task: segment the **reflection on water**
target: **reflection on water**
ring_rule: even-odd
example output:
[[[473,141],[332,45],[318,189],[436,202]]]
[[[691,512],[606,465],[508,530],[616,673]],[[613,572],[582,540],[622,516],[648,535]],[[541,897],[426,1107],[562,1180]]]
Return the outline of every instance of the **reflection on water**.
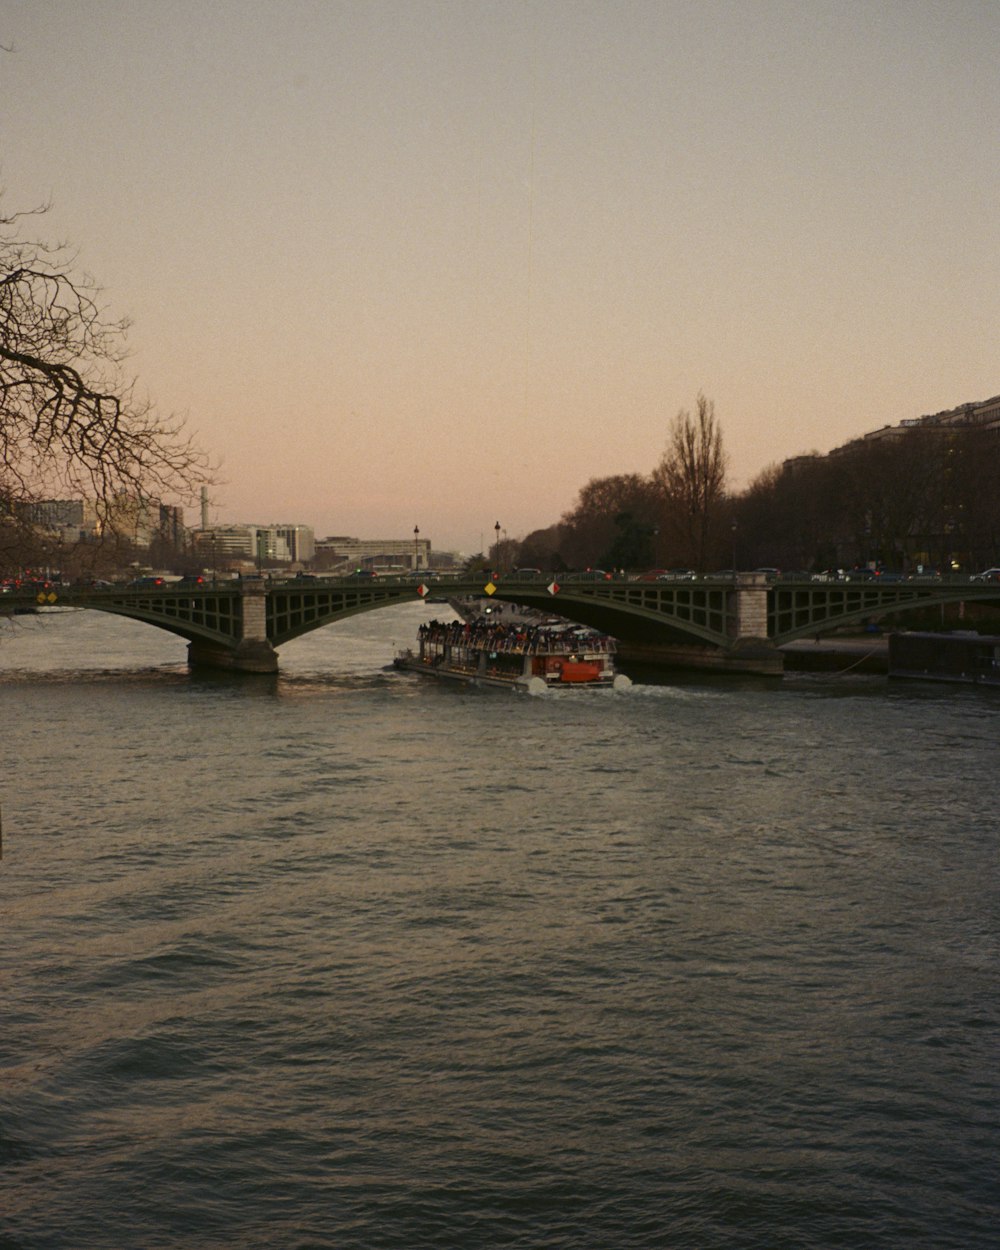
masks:
[[[84,613],[23,618],[0,634],[4,951],[0,1080],[1,1245],[14,1247],[532,1247],[993,1246],[997,1221],[997,1109],[996,697],[859,681],[687,682],[531,697],[445,686],[386,670],[395,648],[411,642],[423,609],[413,604],[316,632],[283,648],[278,676],[188,674],[183,641],[136,623]]]

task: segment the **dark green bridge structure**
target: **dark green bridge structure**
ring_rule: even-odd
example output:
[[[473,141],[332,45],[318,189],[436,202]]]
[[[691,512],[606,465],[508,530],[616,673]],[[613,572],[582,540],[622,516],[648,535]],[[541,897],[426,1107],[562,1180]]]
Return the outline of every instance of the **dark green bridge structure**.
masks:
[[[783,669],[782,645],[917,608],[960,602],[1000,602],[1000,585],[966,578],[921,582],[769,580],[760,573],[682,581],[589,580],[543,576],[529,580],[481,575],[420,582],[416,578],[340,579],[269,581],[253,578],[188,587],[175,584],[137,588],[23,590],[0,598],[0,613],[48,604],[94,610],[143,621],[189,640],[189,663],[254,673],[277,672],[278,648],[298,637],[351,616],[419,600],[481,596],[536,608],[606,632],[618,639],[621,661],[668,668],[682,667],[779,675]]]

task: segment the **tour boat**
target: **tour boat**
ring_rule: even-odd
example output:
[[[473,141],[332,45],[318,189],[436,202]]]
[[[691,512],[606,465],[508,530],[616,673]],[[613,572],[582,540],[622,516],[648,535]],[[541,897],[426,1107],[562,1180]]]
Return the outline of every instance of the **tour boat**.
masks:
[[[502,623],[481,618],[465,621],[433,622],[420,626],[417,649],[404,649],[394,659],[395,668],[478,685],[519,689],[537,693],[550,688],[623,688],[631,684],[626,676],[616,673],[614,665],[615,640],[598,632],[566,623],[539,624],[523,621]]]

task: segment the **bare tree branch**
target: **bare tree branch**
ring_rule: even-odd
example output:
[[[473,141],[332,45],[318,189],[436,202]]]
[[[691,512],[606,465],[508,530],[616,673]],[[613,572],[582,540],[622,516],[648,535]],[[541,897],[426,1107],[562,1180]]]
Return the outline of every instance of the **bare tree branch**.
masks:
[[[74,258],[66,247],[22,238],[23,220],[45,213],[47,205],[37,209],[0,216],[0,513],[6,516],[8,531],[27,503],[49,496],[79,497],[93,501],[105,526],[113,531],[116,507],[121,500],[192,499],[199,485],[210,480],[210,466],[176,417],[161,417],[149,401],[138,397],[134,380],[125,375],[127,320],[109,318],[93,280],[73,272]]]
[[[687,558],[700,570],[704,571],[712,533],[725,492],[727,459],[723,449],[721,430],[716,421],[714,403],[699,392],[697,400],[697,415],[694,419],[686,409],[680,411],[671,426],[666,451],[653,475],[655,481],[663,493],[667,519],[680,534],[688,550]]]

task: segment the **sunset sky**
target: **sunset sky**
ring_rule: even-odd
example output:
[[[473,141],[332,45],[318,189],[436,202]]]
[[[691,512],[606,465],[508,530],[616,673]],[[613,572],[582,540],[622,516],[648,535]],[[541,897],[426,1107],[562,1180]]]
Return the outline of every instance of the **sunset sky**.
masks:
[[[992,0],[130,0],[7,0],[0,15],[0,175],[6,212],[51,201],[35,232],[72,242],[115,314],[133,318],[131,367],[161,409],[186,415],[201,444],[222,462],[212,521],[303,522],[326,534],[430,537],[437,546],[477,551],[498,519],[511,538],[556,521],[590,477],[651,470],[662,455],[670,420],[702,391],[714,400],[737,489],[771,463],[808,450],[825,451],[870,429],[1000,393],[1000,3]]]

